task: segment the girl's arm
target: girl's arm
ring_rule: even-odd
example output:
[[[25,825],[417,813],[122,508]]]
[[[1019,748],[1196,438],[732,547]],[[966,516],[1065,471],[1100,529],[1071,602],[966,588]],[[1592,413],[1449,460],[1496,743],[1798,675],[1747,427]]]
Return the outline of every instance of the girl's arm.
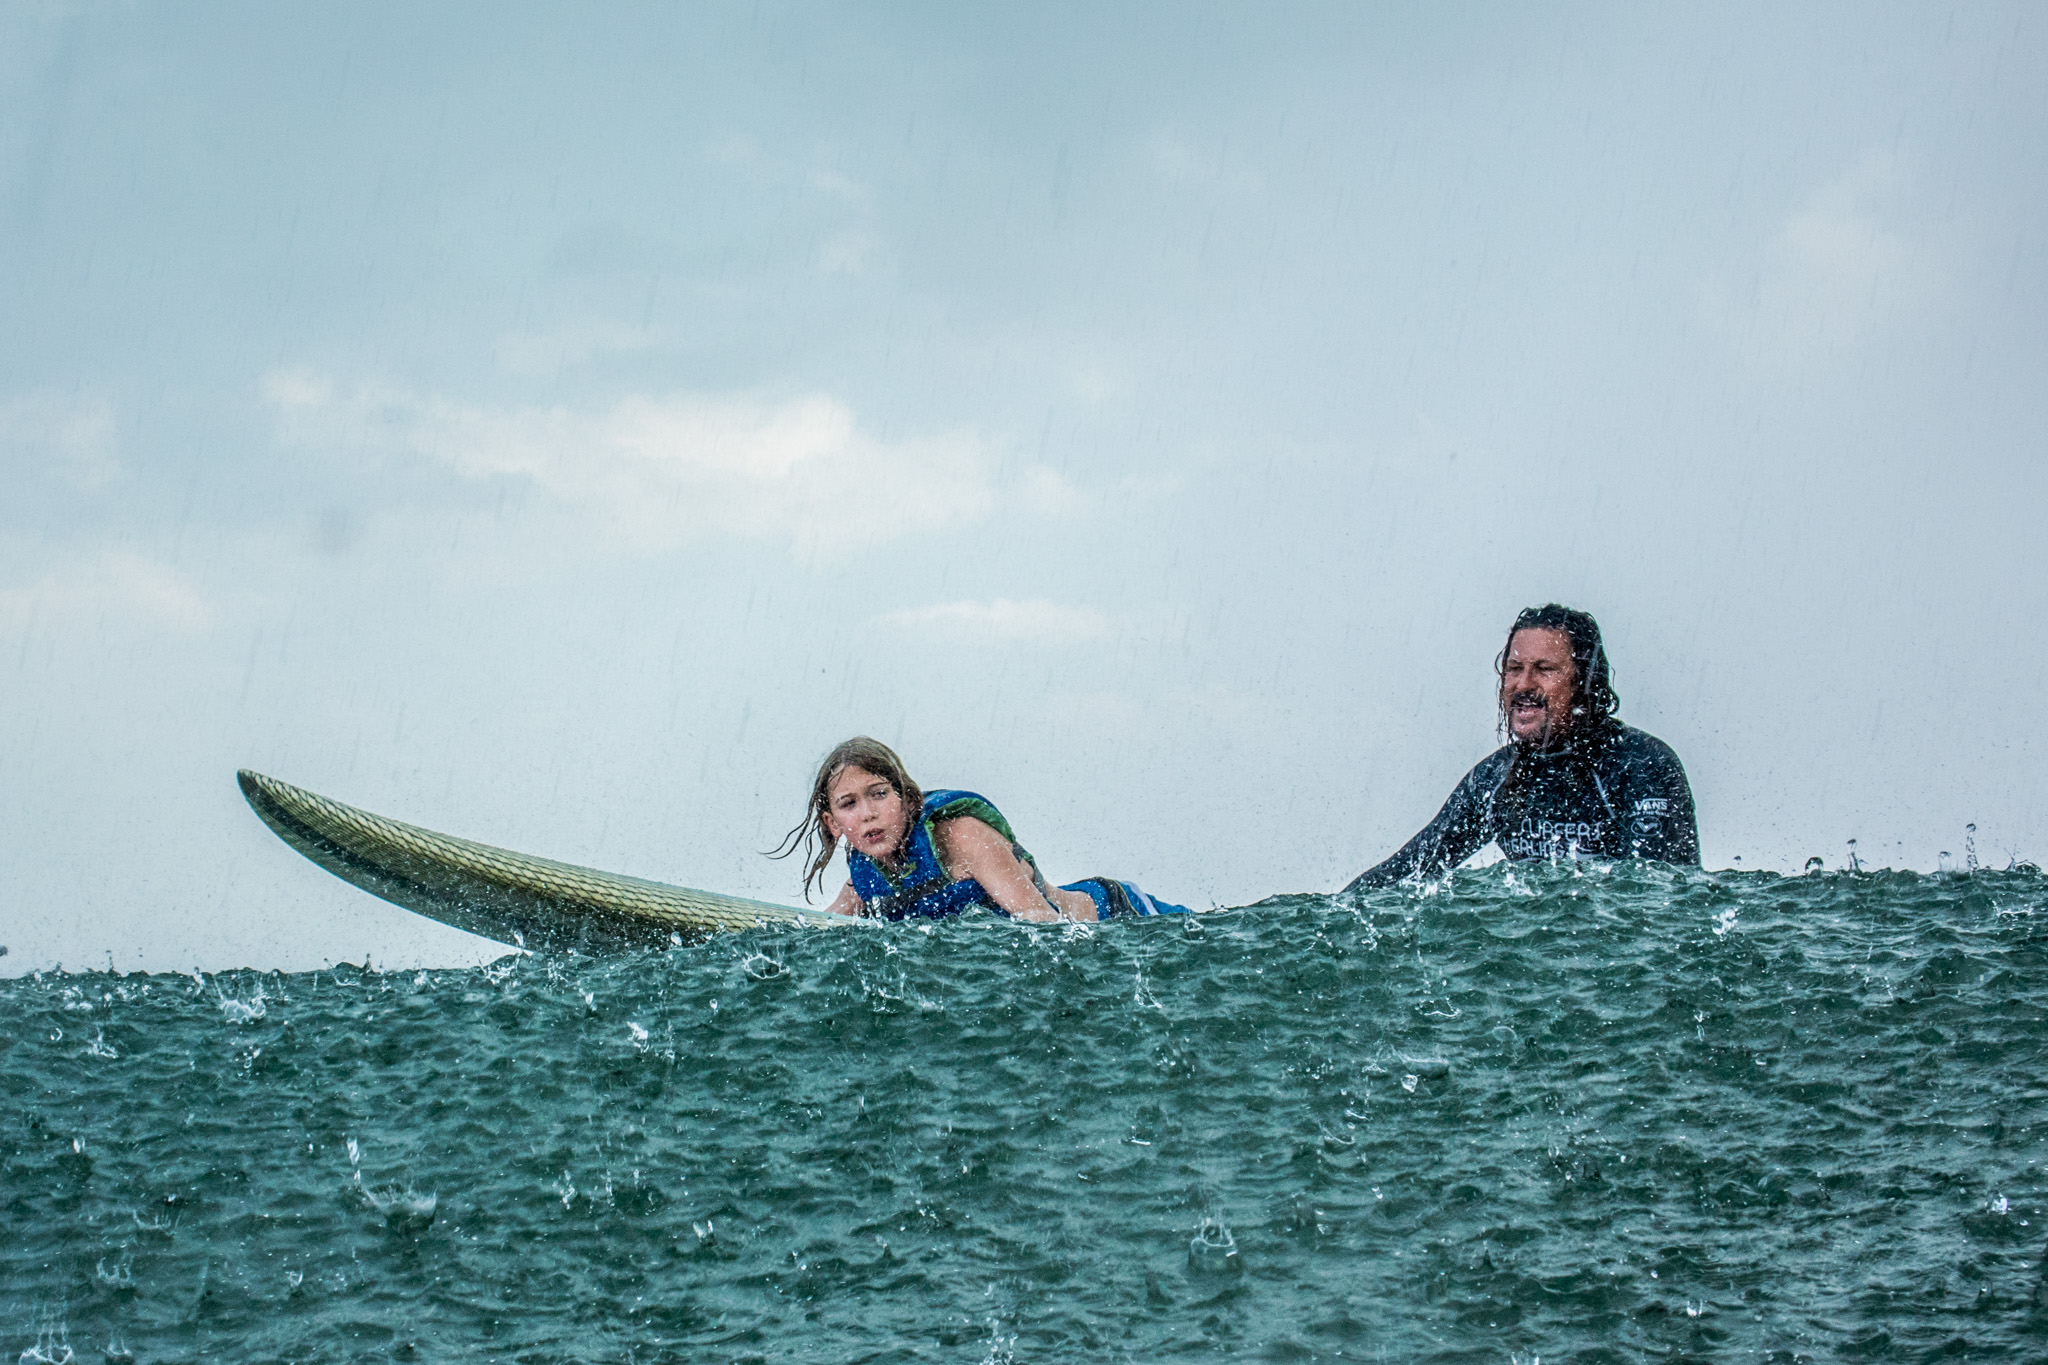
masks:
[[[935,831],[947,873],[956,881],[970,879],[978,881],[992,902],[1014,918],[1037,921],[1055,921],[1080,917],[1051,904],[1038,890],[1027,867],[1016,857],[1010,841],[982,820],[972,817],[960,817],[942,822]]]
[[[864,910],[864,904],[849,881],[829,905],[825,909],[831,912],[851,916],[860,916]]]

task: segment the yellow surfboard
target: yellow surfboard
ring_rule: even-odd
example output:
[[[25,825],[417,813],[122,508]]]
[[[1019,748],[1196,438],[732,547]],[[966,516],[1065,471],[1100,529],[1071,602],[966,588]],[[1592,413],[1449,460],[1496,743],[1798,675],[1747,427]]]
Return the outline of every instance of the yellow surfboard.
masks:
[[[845,916],[683,888],[544,859],[454,837],[380,816],[248,770],[237,773],[241,791],[258,816],[288,845],[344,881],[425,917],[517,947],[594,953],[698,939],[711,933],[784,924],[839,926],[860,922]]]

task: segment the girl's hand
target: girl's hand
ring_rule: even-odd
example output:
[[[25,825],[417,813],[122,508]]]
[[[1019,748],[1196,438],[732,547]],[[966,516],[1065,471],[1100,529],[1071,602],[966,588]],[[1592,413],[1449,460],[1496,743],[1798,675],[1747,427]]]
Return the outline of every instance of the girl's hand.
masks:
[[[855,891],[850,880],[826,908],[829,912],[852,916],[860,916],[865,908],[864,903]]]

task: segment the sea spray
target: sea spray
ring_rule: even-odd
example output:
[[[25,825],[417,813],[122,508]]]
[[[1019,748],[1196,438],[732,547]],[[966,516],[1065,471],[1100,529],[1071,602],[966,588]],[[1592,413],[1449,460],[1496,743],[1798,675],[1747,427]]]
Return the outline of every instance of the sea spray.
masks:
[[[2048,1125],[2048,884],[2033,870],[1968,870],[1688,873],[1655,867],[1499,867],[1349,900],[1305,895],[1197,920],[1109,923],[1082,935],[980,919],[834,934],[773,930],[609,960],[513,957],[476,971],[167,977],[53,974],[0,984],[0,1183],[0,1358],[379,1358],[850,1359],[1083,1361],[1199,1357],[1529,1360],[1962,1355],[2025,1360],[2048,1335],[2040,1271],[2048,1239],[2041,1142]]]

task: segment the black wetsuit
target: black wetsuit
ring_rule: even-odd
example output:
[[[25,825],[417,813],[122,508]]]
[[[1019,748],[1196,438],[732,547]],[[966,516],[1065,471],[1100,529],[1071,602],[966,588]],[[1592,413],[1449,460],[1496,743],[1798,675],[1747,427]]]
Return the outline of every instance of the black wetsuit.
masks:
[[[1543,753],[1507,744],[1477,765],[1460,783],[1435,818],[1396,854],[1357,877],[1345,890],[1380,887],[1414,875],[1434,877],[1457,866],[1487,842],[1497,843],[1509,859],[1580,857],[1603,859],[1640,858],[1692,865],[1700,864],[1695,806],[1683,768],[1672,748],[1650,735],[1617,722],[1562,749]]]

